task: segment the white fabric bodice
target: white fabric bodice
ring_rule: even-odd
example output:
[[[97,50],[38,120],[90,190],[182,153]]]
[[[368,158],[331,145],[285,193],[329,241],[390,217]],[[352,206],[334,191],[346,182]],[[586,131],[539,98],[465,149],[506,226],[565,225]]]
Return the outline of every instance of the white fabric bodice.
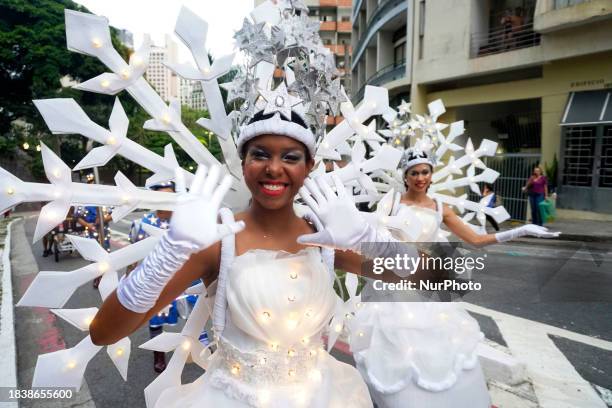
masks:
[[[337,301],[337,296],[333,289],[333,280],[321,258],[320,250],[316,248],[308,248],[294,254],[284,252],[264,250],[251,250],[235,258],[228,277],[227,294],[229,321],[242,332],[241,337],[247,335],[255,341],[268,345],[273,344],[285,347],[301,344],[310,339],[318,336],[331,317]],[[224,336],[228,341],[237,340],[235,330],[227,331],[227,322]]]
[[[400,203],[400,205],[396,215],[400,217],[404,216],[408,218],[407,213],[411,212],[417,216],[422,226],[421,231],[415,242],[436,242],[440,240],[438,235],[442,218],[441,211],[414,205],[408,205]],[[412,241],[400,231],[402,230],[397,230],[392,232],[396,238],[405,241]],[[442,204],[436,203],[439,207]]]

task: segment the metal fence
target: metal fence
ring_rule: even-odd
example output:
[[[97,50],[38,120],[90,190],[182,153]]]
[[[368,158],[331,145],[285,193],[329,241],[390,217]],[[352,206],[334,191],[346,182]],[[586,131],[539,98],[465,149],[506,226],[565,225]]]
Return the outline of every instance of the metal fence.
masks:
[[[526,183],[527,179],[531,176],[533,168],[540,163],[541,154],[521,154],[509,154],[497,155],[493,157],[486,157],[484,161],[488,167],[500,173],[500,175],[496,181],[494,186],[495,192],[501,199],[503,205],[514,220],[526,221],[527,217],[528,199],[527,194],[522,192],[522,188]],[[482,198],[471,192],[468,197],[472,200],[478,200]]]

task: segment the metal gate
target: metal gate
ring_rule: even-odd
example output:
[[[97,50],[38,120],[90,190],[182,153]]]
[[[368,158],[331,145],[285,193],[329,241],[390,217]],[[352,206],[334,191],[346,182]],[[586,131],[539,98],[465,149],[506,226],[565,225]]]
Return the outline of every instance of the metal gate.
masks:
[[[612,213],[612,126],[592,125],[584,126],[568,126],[564,128],[561,156],[560,186],[559,191],[558,205],[563,208]]]
[[[522,192],[522,188],[526,183],[528,179],[531,175],[534,167],[540,164],[541,154],[508,153],[491,157],[486,157],[484,161],[488,167],[500,173],[500,175],[496,181],[494,186],[496,194],[501,198],[503,205],[514,220],[527,221],[528,198],[526,193]],[[474,195],[473,199],[480,199]]]

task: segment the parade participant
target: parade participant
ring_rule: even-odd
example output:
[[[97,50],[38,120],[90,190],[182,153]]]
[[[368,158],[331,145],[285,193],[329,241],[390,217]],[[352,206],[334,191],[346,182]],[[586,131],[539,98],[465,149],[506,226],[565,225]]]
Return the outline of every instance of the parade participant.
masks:
[[[353,217],[359,213],[348,197],[334,201],[330,187],[322,181],[306,180],[307,190],[320,201],[316,211],[326,227],[314,234],[312,225],[296,215],[293,206],[294,198],[313,166],[314,137],[297,114],[292,113],[291,120],[280,115],[256,115],[251,123],[242,130],[238,143],[245,181],[252,195],[251,206],[244,212],[236,215],[237,223],[226,211],[222,218],[227,223],[217,225],[217,209],[229,185],[229,175],[217,186],[220,170],[214,166],[207,176],[204,169],[199,168],[189,193],[184,195],[173,216],[169,233],[140,266],[121,282],[116,292],[107,298],[89,328],[95,344],[111,344],[133,331],[184,290],[192,280],[202,278],[207,286],[219,279],[213,318],[219,345],[206,373],[193,384],[168,389],[160,397],[157,406],[183,406],[199,402],[227,407],[248,405],[259,406],[268,401],[279,407],[305,406],[324,407],[345,405],[353,407],[372,407],[364,382],[355,369],[334,359],[321,346],[321,333],[334,312],[338,299],[333,289],[333,268],[357,271],[361,264],[361,256],[349,251],[332,252],[303,246],[300,242],[354,249],[365,239],[376,239],[376,233]],[[329,211],[339,210],[334,204],[340,204],[346,216],[328,217]],[[336,191],[344,191],[342,183],[336,178]],[[324,204],[321,194],[329,198],[330,205]],[[177,189],[181,190],[182,183],[178,174]],[[222,243],[216,242],[225,235]]]
[[[141,220],[132,222],[129,234],[130,243],[134,243],[139,241],[148,237],[148,235],[142,226],[144,224],[150,225],[165,230],[169,228],[172,211],[157,210],[157,211],[144,214]],[[173,326],[177,324],[180,314],[178,308],[177,300],[171,301],[173,302],[149,320],[149,333],[151,339],[162,333],[164,326]],[[161,373],[166,367],[166,360],[164,352],[154,351],[154,372]],[[161,192],[175,192],[175,186],[173,182],[165,182],[148,187],[151,190]],[[180,300],[192,307],[197,299],[197,295],[190,295]],[[200,337],[206,340],[209,338],[205,330]],[[138,264],[134,264],[129,267],[127,273],[131,272]],[[199,280],[192,282],[192,286],[202,282]],[[184,318],[188,317],[185,314]]]
[[[355,315],[355,324],[371,326],[373,330],[370,347],[353,354],[359,370],[368,384],[374,402],[381,408],[412,408],[417,407],[440,408],[452,407],[469,408],[486,408],[490,406],[490,400],[485,379],[476,354],[476,347],[483,337],[478,324],[463,308],[454,303],[432,302],[425,303],[389,301],[390,302],[364,303]],[[440,226],[444,225],[461,240],[476,246],[483,246],[502,242],[528,235],[546,238],[555,237],[559,233],[553,233],[540,226],[528,225],[495,234],[478,234],[460,218],[446,205],[428,195],[434,169],[434,163],[423,150],[410,149],[406,152],[402,167],[406,189],[394,211],[395,215],[407,220],[417,216],[422,226],[415,242],[428,243],[441,241]],[[391,230],[402,241],[413,241],[399,230]]]

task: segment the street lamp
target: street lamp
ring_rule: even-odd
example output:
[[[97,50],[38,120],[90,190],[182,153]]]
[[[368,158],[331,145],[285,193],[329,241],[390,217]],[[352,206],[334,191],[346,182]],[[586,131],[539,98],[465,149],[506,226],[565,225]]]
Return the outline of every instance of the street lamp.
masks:
[[[29,148],[30,147],[28,142],[24,142],[23,144],[23,148],[24,150],[28,150]]]

